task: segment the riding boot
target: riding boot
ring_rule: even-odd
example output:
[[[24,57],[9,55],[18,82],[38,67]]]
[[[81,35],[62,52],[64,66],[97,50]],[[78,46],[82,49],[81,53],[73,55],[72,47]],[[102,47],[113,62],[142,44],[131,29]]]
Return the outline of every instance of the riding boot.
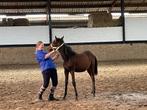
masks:
[[[52,87],[50,91],[50,93],[48,99],[50,101],[57,101],[59,100],[54,97],[54,92],[56,88],[57,87]]]
[[[40,94],[39,92],[38,96],[38,100],[43,100],[42,95],[44,94],[42,93]]]
[[[46,89],[42,86],[41,85],[40,91],[38,93],[38,100],[43,100],[42,96],[45,90]]]
[[[48,100],[51,101],[57,101],[59,100],[54,97],[54,94],[50,94]]]

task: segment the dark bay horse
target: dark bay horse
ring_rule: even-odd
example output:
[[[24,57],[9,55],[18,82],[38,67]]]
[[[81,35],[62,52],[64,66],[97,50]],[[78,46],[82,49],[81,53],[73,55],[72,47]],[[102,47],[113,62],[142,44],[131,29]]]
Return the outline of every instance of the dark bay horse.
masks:
[[[57,50],[59,51],[64,62],[63,64],[65,76],[65,88],[64,95],[63,99],[65,99],[67,94],[67,90],[68,80],[69,73],[71,74],[73,87],[74,87],[76,99],[78,99],[78,95],[76,87],[75,75],[74,72],[82,72],[86,70],[89,74],[91,78],[92,82],[92,93],[94,97],[95,95],[95,74],[96,76],[98,72],[97,67],[97,60],[95,56],[89,51],[84,51],[84,52],[79,54],[74,51],[73,51],[71,47],[65,44],[63,38],[65,37],[59,38],[58,39],[55,35],[55,38],[53,42],[52,42],[50,46],[53,48],[51,49]]]

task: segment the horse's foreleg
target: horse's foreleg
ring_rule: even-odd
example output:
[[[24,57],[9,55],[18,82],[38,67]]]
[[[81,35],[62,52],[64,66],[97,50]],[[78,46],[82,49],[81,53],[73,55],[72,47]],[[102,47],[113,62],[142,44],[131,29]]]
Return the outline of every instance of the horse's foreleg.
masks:
[[[65,88],[64,95],[63,99],[65,99],[67,94],[67,90],[68,82],[69,70],[68,72],[65,68],[64,70],[65,78]]]
[[[76,100],[78,100],[78,95],[76,87],[75,75],[74,72],[71,72],[72,79],[72,83],[75,91]]]

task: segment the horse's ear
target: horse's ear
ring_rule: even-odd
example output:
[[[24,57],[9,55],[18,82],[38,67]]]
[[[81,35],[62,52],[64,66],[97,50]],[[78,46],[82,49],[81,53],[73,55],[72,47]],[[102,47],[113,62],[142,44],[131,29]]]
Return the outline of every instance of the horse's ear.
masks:
[[[55,36],[55,39],[57,39],[57,36]]]
[[[62,39],[63,41],[64,36],[60,38]]]

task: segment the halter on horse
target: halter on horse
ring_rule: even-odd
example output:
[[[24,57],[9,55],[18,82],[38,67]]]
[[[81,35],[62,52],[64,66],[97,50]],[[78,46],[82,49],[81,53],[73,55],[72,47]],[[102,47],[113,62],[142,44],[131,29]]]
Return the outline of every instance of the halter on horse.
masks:
[[[52,43],[50,45],[53,50],[58,51],[64,44],[63,42],[60,46],[56,47],[53,46]]]

